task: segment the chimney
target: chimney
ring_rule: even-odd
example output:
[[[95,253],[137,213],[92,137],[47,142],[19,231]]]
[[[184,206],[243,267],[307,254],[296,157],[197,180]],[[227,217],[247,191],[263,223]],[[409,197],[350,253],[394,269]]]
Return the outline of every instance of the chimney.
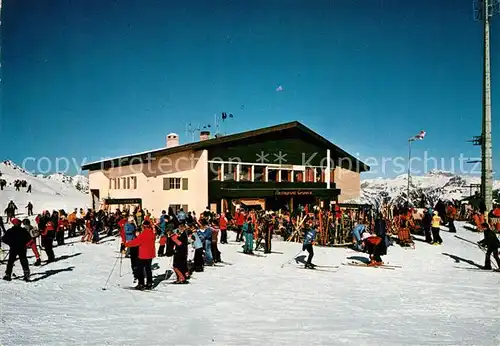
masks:
[[[171,133],[167,135],[166,140],[166,147],[169,148],[179,146],[179,136],[175,133]]]
[[[210,131],[201,131],[200,134],[200,141],[208,140],[210,137]]]

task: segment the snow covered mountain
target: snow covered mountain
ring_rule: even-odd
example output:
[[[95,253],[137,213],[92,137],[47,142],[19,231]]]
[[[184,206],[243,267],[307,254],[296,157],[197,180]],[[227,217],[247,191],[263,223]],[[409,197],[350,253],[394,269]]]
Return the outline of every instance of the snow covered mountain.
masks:
[[[433,205],[440,199],[446,200],[461,199],[468,197],[471,193],[470,184],[480,184],[480,177],[476,176],[458,175],[448,172],[434,170],[422,176],[411,176],[410,197],[412,202],[416,205],[423,203]],[[373,204],[376,208],[383,203],[398,204],[402,204],[406,202],[408,180],[406,174],[390,179],[377,178],[361,180],[361,197],[359,202]],[[500,189],[500,181],[494,181],[494,190]],[[479,190],[472,189],[472,194]]]
[[[72,210],[74,208],[86,208],[90,206],[90,199],[88,195],[89,185],[88,178],[82,175],[70,176],[59,173],[48,175],[33,174],[25,170],[11,161],[6,161],[0,162],[0,179],[7,181],[6,187],[0,191],[0,215],[3,215],[9,201],[14,201],[18,208],[18,213],[23,213],[26,211],[25,207],[30,201],[34,206],[34,211],[39,212],[45,209],[51,210],[58,209]],[[26,181],[27,186],[32,185],[32,193],[27,193],[27,187],[21,187],[20,191],[16,191],[14,184],[15,180]]]

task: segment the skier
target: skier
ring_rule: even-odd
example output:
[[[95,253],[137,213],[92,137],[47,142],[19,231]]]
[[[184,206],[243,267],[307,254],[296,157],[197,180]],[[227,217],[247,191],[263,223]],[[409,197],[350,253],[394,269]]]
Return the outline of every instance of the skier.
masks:
[[[47,263],[50,263],[55,261],[55,256],[53,250],[53,242],[55,234],[55,227],[50,219],[46,218],[43,222],[43,226],[44,226],[43,230],[41,234],[41,242],[44,249],[48,257],[48,259]],[[45,215],[48,215],[48,211],[47,214]]]
[[[221,254],[217,247],[219,229],[217,228],[216,227],[214,220],[212,223],[211,230],[212,234],[211,235],[211,252],[213,257],[214,263],[220,263],[221,261]]]
[[[125,253],[125,249],[126,237],[125,230],[124,228],[128,221],[126,217],[126,214],[124,213],[121,218],[117,223],[119,228],[119,232],[121,240],[121,244],[120,251],[121,253]]]
[[[500,270],[500,260],[498,252],[500,246],[500,242],[496,235],[487,223],[483,223],[484,233],[484,239],[478,242],[479,247],[486,247],[487,250],[485,256],[485,264],[483,269],[488,270],[492,270],[491,264],[491,260],[490,258],[492,254],[497,264],[497,271]]]
[[[126,243],[126,247],[138,247],[138,258],[136,272],[138,280],[138,284],[135,288],[139,290],[151,290],[153,285],[152,272],[152,259],[155,258],[155,241],[156,237],[153,229],[149,221],[143,221],[143,231],[134,239]],[[146,277],[146,285],[145,282],[145,275]]]
[[[11,200],[8,205],[5,211],[7,218],[8,223],[10,219],[15,217],[15,211],[18,209],[14,202]]]
[[[66,216],[62,216],[58,223],[56,234],[56,237],[57,245],[60,246],[64,245],[64,238],[65,232],[68,228],[68,223],[65,217]]]
[[[203,249],[203,242],[199,233],[199,231],[192,232],[191,237],[193,241],[193,248],[195,249],[194,260],[194,271],[197,272],[203,272],[204,270]]]
[[[235,216],[235,221],[237,229],[236,243],[237,242],[241,242],[243,237],[243,233],[242,235],[243,230],[243,226],[245,222],[245,216],[243,212],[239,209],[238,209]]]
[[[181,224],[186,222],[187,215],[186,214],[183,209],[184,208],[180,208],[180,209],[177,215],[177,220],[178,218],[179,223],[182,223]]]
[[[145,214],[140,205],[137,209],[137,211],[135,213],[135,220],[138,227],[141,227],[144,219]]]
[[[5,273],[3,279],[7,281],[11,281],[11,276],[13,267],[18,255],[24,272],[24,280],[28,282],[29,281],[30,273],[28,261],[26,255],[26,247],[28,243],[31,239],[30,235],[26,229],[21,227],[21,220],[14,218],[12,221],[13,227],[8,230],[3,237],[3,242],[7,244],[10,248],[8,261]]]
[[[267,218],[264,223],[263,229],[264,233],[263,235],[265,244],[264,249],[265,247],[264,253],[269,254],[267,253],[271,253],[271,247],[273,234],[274,226],[271,219]]]
[[[255,254],[253,252],[254,228],[251,217],[248,217],[246,222],[243,225],[241,229],[245,237],[244,252],[245,254],[249,254],[251,255]]]
[[[208,226],[208,222],[205,218],[201,220],[203,230],[202,231],[202,241],[204,242],[205,252],[205,265],[212,266],[213,264],[212,242],[212,229]]]
[[[28,216],[32,216],[33,214],[33,205],[30,201],[27,206],[25,208],[29,209],[28,210]]]
[[[175,244],[175,252],[173,260],[173,269],[176,274],[177,280],[173,283],[178,284],[184,284],[189,282],[187,280],[189,276],[187,261],[188,253],[188,238],[186,230],[184,225],[182,223],[179,227],[179,232],[170,236]]]
[[[457,233],[456,228],[454,224],[454,220],[457,212],[455,207],[450,203],[447,208],[447,213],[449,232],[452,233]]]
[[[387,248],[392,245],[392,240],[387,234],[387,225],[385,220],[383,217],[382,213],[379,212],[375,221],[374,226],[374,231],[377,236],[381,237],[384,241],[385,248]]]
[[[424,231],[425,237],[425,241],[430,244],[434,243],[433,242],[431,234],[432,220],[433,211],[430,207],[424,214],[422,221],[422,227]]]
[[[222,213],[219,219],[219,226],[221,233],[221,238],[220,240],[221,244],[227,244],[227,228],[228,220],[225,213]]]
[[[366,226],[363,224],[359,223],[359,224],[356,222],[354,227],[352,231],[352,237],[353,247],[354,249],[359,251],[363,251],[362,242],[362,236],[365,231],[366,233]]]
[[[32,192],[32,188],[31,184],[30,184],[27,189],[27,193],[31,193]]]
[[[379,266],[383,265],[383,262],[381,256],[386,254],[386,249],[385,244],[381,238],[377,236],[367,233],[363,234],[363,246],[366,251],[370,256],[370,262],[367,266]]]
[[[6,231],[4,225],[2,216],[0,216],[0,247],[1,249],[2,242],[1,240],[2,236]]]
[[[75,209],[68,217],[69,227],[68,238],[77,236],[76,235],[76,231],[77,217],[77,210],[75,207]]]
[[[441,245],[443,241],[439,234],[440,232],[441,218],[439,215],[438,211],[434,211],[434,215],[432,218],[432,234],[434,241],[433,245]]]
[[[165,235],[166,231],[166,226],[168,217],[165,210],[162,210],[162,212],[160,218],[159,224],[160,232],[160,237]]]
[[[313,247],[313,243],[315,239],[316,235],[316,230],[313,226],[313,224],[312,220],[309,220],[306,227],[304,239],[302,249],[302,251],[307,251],[309,254],[305,267],[307,269],[314,269],[314,264],[313,266],[312,261],[314,254]]]
[[[30,233],[31,239],[27,244],[26,246],[27,248],[31,248],[35,256],[36,260],[34,264],[36,266],[40,266],[41,264],[41,260],[40,255],[37,248],[36,240],[40,234],[38,230],[31,226],[29,219],[24,219],[22,222],[24,228]]]
[[[135,283],[138,278],[137,269],[138,265],[139,247],[127,247],[127,257],[130,257],[131,267],[134,278]],[[125,241],[124,243],[128,243],[133,241],[137,236],[137,227],[136,229],[134,218],[130,216],[127,223],[124,225]]]

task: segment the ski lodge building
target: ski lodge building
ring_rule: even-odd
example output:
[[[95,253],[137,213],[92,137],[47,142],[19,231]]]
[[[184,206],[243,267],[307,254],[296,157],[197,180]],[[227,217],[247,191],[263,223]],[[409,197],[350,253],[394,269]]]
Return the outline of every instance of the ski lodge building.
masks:
[[[288,205],[291,211],[299,204],[327,205],[332,201],[341,202],[360,197],[360,173],[368,171],[369,167],[315,132],[295,121],[261,129],[211,138],[209,131],[202,131],[198,142],[179,145],[179,135],[172,133],[166,137],[166,148],[85,164],[81,169],[89,171],[90,191],[94,210],[108,207],[115,208],[139,205],[156,215],[171,207],[176,211],[181,208],[200,214],[208,206],[212,211],[231,210],[237,205],[259,207],[268,210],[276,210]]]

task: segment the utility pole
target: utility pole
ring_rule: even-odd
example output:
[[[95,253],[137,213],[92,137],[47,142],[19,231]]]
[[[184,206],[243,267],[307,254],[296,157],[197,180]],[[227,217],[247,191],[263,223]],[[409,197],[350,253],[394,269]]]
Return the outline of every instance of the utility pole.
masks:
[[[492,192],[493,188],[492,153],[491,122],[491,82],[490,59],[490,19],[493,15],[498,14],[500,7],[500,0],[474,0],[475,20],[482,20],[484,25],[483,59],[483,91],[482,114],[481,155],[481,163],[482,167],[481,178],[481,196],[484,202],[486,209],[486,215],[492,208],[493,197]]]

